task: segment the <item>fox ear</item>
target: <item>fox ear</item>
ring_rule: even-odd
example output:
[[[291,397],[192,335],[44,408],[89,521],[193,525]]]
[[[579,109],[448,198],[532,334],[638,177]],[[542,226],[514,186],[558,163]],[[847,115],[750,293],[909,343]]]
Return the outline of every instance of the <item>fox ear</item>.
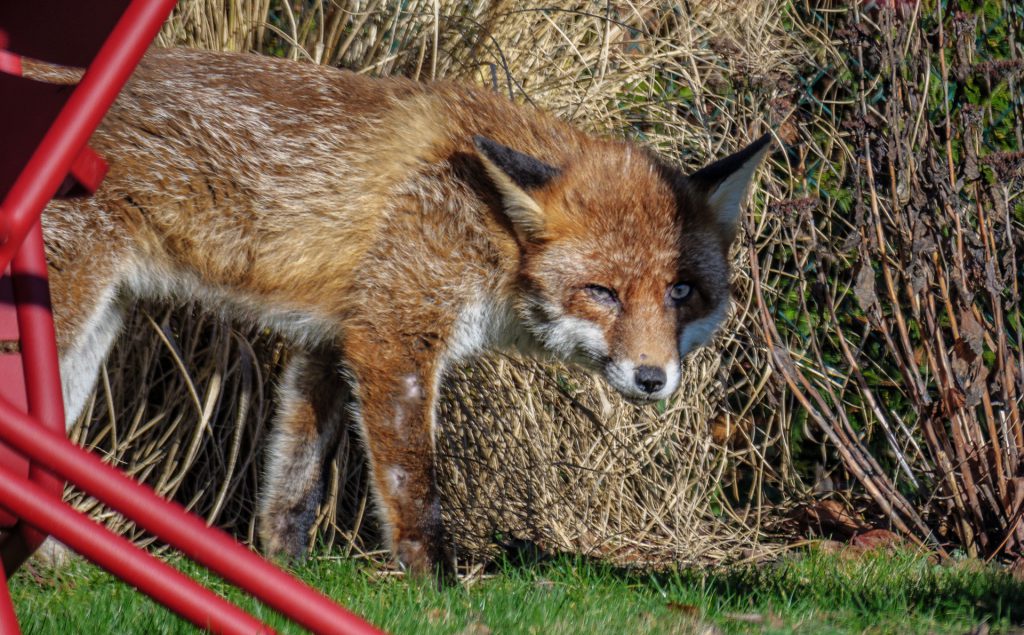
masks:
[[[708,165],[688,177],[690,184],[704,197],[713,220],[717,225],[725,244],[731,243],[737,231],[741,205],[750,187],[754,173],[769,149],[771,134],[766,134],[747,147],[729,156]]]
[[[480,135],[474,135],[473,141],[488,174],[501,194],[505,213],[512,223],[519,238],[523,241],[537,237],[542,234],[545,227],[545,213],[530,192],[545,185],[559,173],[558,169],[531,156],[517,151]]]

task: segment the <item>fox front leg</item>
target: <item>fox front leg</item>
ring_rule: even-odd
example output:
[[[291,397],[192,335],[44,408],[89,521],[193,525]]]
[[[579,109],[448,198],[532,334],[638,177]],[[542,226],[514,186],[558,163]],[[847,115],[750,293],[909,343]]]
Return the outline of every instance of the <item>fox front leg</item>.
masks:
[[[374,493],[385,537],[392,553],[407,570],[418,576],[437,575],[444,581],[454,573],[454,564],[441,519],[439,494],[436,479],[434,436],[434,413],[440,361],[433,346],[418,339],[408,346],[397,345],[403,338],[392,339],[376,333],[362,337],[356,335],[347,341],[347,363],[354,378],[362,432],[369,452]]]

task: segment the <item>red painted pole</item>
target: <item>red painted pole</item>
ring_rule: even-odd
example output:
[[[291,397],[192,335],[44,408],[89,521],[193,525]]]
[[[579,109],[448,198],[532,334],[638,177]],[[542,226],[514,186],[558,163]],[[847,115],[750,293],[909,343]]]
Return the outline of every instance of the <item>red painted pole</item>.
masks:
[[[61,381],[49,289],[47,264],[40,222],[36,221],[29,231],[12,263],[11,272],[17,311],[23,362],[26,376],[26,395],[30,414],[47,428],[61,434],[65,434],[65,419],[61,388]]]
[[[222,531],[207,527],[202,520],[188,513],[180,506],[159,497],[149,488],[135,482],[116,469],[105,464],[97,457],[74,445],[64,436],[41,427],[5,400],[0,399],[0,439],[35,462],[46,467],[84,491],[110,506],[185,554],[314,633],[347,633],[355,635],[379,635],[381,631],[290,576],[238,543]]]
[[[177,0],[137,0],[131,3],[98,53],[87,71],[0,206],[4,209],[0,217],[0,271],[9,263],[29,230],[70,171],[72,163],[107,111],[175,5]]]
[[[10,595],[8,581],[2,563],[0,563],[0,634],[5,635],[20,635],[20,628]]]
[[[47,265],[40,223],[36,221],[11,263],[11,270],[20,336],[28,412],[34,419],[47,428],[63,435],[66,431],[58,359],[47,275]],[[12,571],[41,544],[45,536],[27,527],[19,526],[22,539],[16,549],[5,550],[4,562]],[[63,490],[63,481],[32,463],[28,477],[46,490],[59,496]]]
[[[271,629],[232,604],[151,555],[137,548],[126,539],[111,532],[74,511],[56,496],[28,480],[0,467],[0,505],[43,532],[51,534],[90,560],[101,566],[197,626],[218,633],[233,635],[251,635],[255,633],[273,633]]]

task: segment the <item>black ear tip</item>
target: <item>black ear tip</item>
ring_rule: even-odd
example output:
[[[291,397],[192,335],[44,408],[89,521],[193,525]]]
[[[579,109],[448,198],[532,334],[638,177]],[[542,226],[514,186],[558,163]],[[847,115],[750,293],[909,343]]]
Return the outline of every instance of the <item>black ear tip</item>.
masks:
[[[527,190],[543,186],[559,173],[558,169],[530,155],[520,152],[481,135],[473,135],[472,140],[480,154],[509,177],[520,187]]]
[[[749,147],[753,154],[759,152],[772,141],[772,133],[766,133],[752,143]]]
[[[750,144],[733,154],[717,161],[705,167],[690,175],[691,181],[706,189],[713,187],[738,170],[752,159],[762,153],[772,141],[773,137],[771,133],[766,133]]]
[[[742,164],[760,154],[771,142],[773,138],[772,133],[766,133],[734,155]]]
[[[478,151],[488,156],[492,156],[500,146],[494,141],[482,135],[476,134],[471,136],[474,145]]]

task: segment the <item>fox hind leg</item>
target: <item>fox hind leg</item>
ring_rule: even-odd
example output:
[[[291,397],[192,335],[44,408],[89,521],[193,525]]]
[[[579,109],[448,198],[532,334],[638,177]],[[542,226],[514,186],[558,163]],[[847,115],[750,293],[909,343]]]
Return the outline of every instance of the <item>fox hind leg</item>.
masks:
[[[60,370],[65,414],[66,428],[70,429],[80,415],[97,383],[100,369],[121,330],[124,319],[124,309],[121,302],[116,296],[115,288],[113,284],[98,295],[98,300],[88,317],[75,330],[74,336],[60,350]]]
[[[269,448],[264,491],[261,496],[259,508],[259,533],[264,552],[271,557],[299,559],[305,556],[309,547],[310,533],[324,490],[322,473],[329,454],[336,442],[343,422],[348,395],[347,385],[340,373],[337,355],[327,351],[296,353],[287,365],[278,393],[278,407]]]

